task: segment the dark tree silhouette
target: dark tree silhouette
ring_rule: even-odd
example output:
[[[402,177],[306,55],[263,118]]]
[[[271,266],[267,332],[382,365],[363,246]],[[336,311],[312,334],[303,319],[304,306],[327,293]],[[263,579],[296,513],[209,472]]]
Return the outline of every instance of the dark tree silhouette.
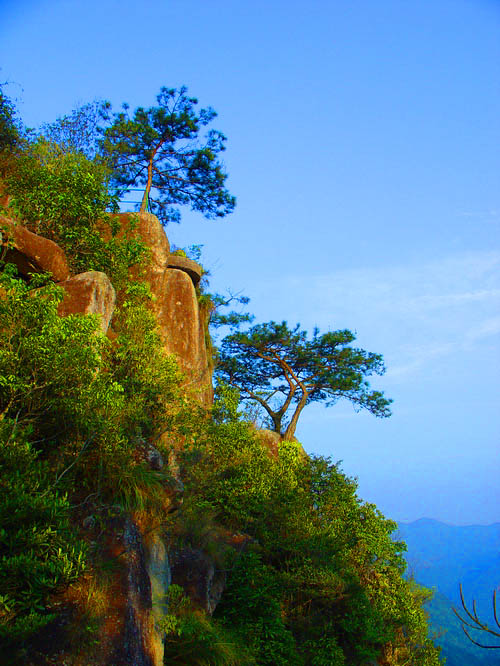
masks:
[[[13,102],[4,92],[5,81],[0,84],[0,152],[6,150],[13,150],[19,144],[21,136],[20,129],[20,123],[16,116],[16,110]]]
[[[474,629],[496,637],[500,638],[500,632],[489,627],[479,619],[477,612],[475,599],[472,603],[472,612],[468,609],[464,599],[462,584],[460,584],[460,594],[462,607],[468,620],[462,617],[454,607],[453,610],[455,614],[461,622],[463,631],[471,642],[477,646],[487,649],[500,649],[500,644],[496,645],[485,645],[478,642],[472,638],[466,627]],[[498,628],[500,629],[500,624],[498,619],[496,603],[496,589],[493,592],[493,612],[495,621]]]

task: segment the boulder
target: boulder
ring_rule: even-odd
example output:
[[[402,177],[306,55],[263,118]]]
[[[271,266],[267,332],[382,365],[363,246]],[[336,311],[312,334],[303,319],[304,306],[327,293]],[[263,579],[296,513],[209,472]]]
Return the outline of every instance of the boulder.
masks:
[[[162,225],[156,216],[149,213],[119,213],[113,219],[118,219],[122,227],[122,234],[126,233],[129,222],[135,222],[135,233],[150,248],[150,261],[132,271],[133,276],[149,282],[153,298],[152,308],[155,314],[165,350],[177,357],[180,367],[186,375],[188,384],[194,389],[194,395],[204,406],[209,406],[213,398],[211,370],[211,360],[207,351],[205,331],[206,327],[205,315],[200,311],[195,288],[201,278],[202,268],[195,262],[186,258],[170,254],[170,245]],[[102,233],[106,237],[110,233],[109,228],[103,227]]]
[[[113,314],[116,298],[115,291],[109,279],[105,273],[95,271],[91,271],[75,276],[59,284],[66,291],[63,301],[59,304],[58,313],[62,316],[73,314],[100,314],[102,331],[106,333]]]
[[[180,367],[188,378],[188,383],[193,389],[201,403],[207,406],[211,404],[213,395],[210,366],[205,339],[205,323],[201,315],[196,292],[191,278],[184,271],[173,269],[166,269],[161,280],[156,283],[157,297],[153,305],[164,346],[167,352],[173,354],[177,357]]]
[[[199,283],[203,274],[203,269],[201,265],[194,261],[186,257],[172,254],[169,258],[168,263],[168,268],[171,268],[181,270],[187,273],[192,280],[195,288]]]
[[[149,282],[154,295],[158,297],[158,290],[170,256],[170,245],[164,229],[160,221],[155,215],[145,212],[120,213],[113,216],[113,220],[118,220],[122,230],[118,233],[119,237],[128,232],[130,223],[134,227],[130,233],[135,235],[146,244],[150,252],[150,260],[147,265],[141,266],[139,270],[133,270],[134,277],[141,277]],[[109,227],[104,225],[100,233],[107,239],[110,235]]]
[[[0,223],[1,243],[5,250],[4,260],[17,266],[19,274],[25,278],[29,278],[30,273],[50,272],[55,282],[66,280],[69,276],[70,272],[64,252],[57,244],[50,240],[29,231],[9,218],[0,214]]]
[[[256,433],[259,440],[265,448],[267,448],[270,454],[274,459],[278,459],[279,446],[283,440],[282,436],[278,433],[269,429],[257,429]],[[305,459],[309,457],[296,437],[292,437],[292,442],[296,443],[303,458]]]
[[[226,582],[226,572],[216,570],[213,559],[200,549],[186,548],[173,554],[171,562],[171,579],[172,583],[180,585],[194,603],[208,613],[212,614],[221,598]]]

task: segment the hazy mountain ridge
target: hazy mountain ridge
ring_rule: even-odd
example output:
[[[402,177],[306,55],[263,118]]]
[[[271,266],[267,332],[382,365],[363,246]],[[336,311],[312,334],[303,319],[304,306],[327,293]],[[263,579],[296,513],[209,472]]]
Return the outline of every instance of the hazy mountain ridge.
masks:
[[[494,621],[492,610],[492,591],[500,586],[500,522],[489,525],[452,526],[432,519],[423,518],[411,523],[399,523],[399,529],[395,536],[406,542],[408,549],[406,556],[408,571],[420,583],[437,591],[428,606],[432,630],[438,634],[444,633],[436,641],[443,649],[443,656],[447,656],[447,666],[491,666],[500,664],[500,650],[487,650],[474,646],[465,636],[452,608],[461,609],[458,583],[462,583],[467,606],[472,607],[472,599],[476,600],[479,617],[491,625]],[[492,643],[476,632],[473,637],[485,643]]]

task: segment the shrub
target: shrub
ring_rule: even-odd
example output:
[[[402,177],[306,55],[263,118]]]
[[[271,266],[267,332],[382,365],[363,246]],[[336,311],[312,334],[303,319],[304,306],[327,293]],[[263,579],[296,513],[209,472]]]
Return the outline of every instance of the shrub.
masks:
[[[7,151],[11,151],[15,149],[21,141],[21,129],[19,120],[16,117],[16,110],[12,100],[7,97],[3,91],[4,84],[0,84],[0,153]]]
[[[108,215],[107,210],[117,211],[117,198],[109,193],[108,184],[109,174],[106,166],[97,160],[89,160],[82,153],[66,153],[55,144],[39,139],[31,148],[20,155],[7,178],[7,190],[13,199],[11,205],[17,216],[31,231],[51,239],[63,248],[74,272],[97,270],[106,272],[117,288],[122,287],[127,277],[128,268],[144,259],[147,253],[144,244],[134,237],[133,225],[123,234],[118,224]]]
[[[173,662],[187,666],[249,666],[257,663],[246,648],[243,642],[239,642],[228,629],[216,620],[210,619],[203,613],[193,607],[191,601],[185,595],[181,587],[177,585],[171,585],[168,590],[167,597],[169,612],[164,618],[163,627],[165,634],[165,663]]]
[[[231,572],[227,588],[222,600],[215,613],[248,647],[255,656],[258,664],[267,664],[273,666],[301,665],[302,660],[296,651],[294,637],[284,622],[279,578],[274,570],[263,562],[261,556],[254,552],[247,552],[237,559]]]
[[[181,376],[175,358],[164,351],[157,327],[155,316],[148,306],[152,297],[148,285],[140,283],[128,283],[120,307],[115,310],[113,321],[113,328],[117,335],[111,361],[114,379],[123,389],[125,398],[124,415],[127,432],[151,440],[157,440],[169,421],[169,415],[177,409],[181,394],[180,390]]]
[[[0,424],[0,524],[0,641],[14,650],[33,633],[43,627],[55,617],[49,601],[52,595],[76,579],[85,568],[86,550],[83,543],[76,537],[74,528],[71,524],[69,503],[66,496],[58,492],[47,464],[43,462],[26,439],[26,434],[12,420],[4,419]]]
[[[13,269],[0,273],[0,284],[5,292],[0,301],[0,411],[24,424],[32,424],[35,436],[45,448],[78,433],[84,439],[96,436],[106,420],[121,407],[122,390],[105,371],[106,355],[110,343],[100,331],[98,319],[96,315],[59,317],[56,311],[64,291],[51,283],[43,284],[44,277],[36,276],[34,284],[40,284],[40,289],[31,290],[24,282],[13,277]]]
[[[183,452],[186,495],[191,506],[200,506],[200,515],[209,512],[232,533],[246,534],[248,549],[234,559],[228,570],[228,586],[214,616],[249,645],[259,664],[363,664],[380,656],[386,645],[398,640],[415,658],[415,663],[433,665],[438,663],[437,651],[426,637],[420,602],[403,579],[402,544],[391,540],[394,522],[385,519],[374,506],[361,501],[356,494],[356,482],[346,476],[328,458],[305,456],[297,442],[281,442],[276,455],[265,449],[250,426],[239,419],[237,408],[238,401],[232,390],[222,387],[213,413],[214,421],[191,427],[191,442]]]

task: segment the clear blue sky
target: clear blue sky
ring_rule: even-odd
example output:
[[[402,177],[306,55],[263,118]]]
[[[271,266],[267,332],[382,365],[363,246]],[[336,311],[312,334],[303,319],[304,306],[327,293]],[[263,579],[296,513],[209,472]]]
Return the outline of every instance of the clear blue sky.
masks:
[[[150,0],[144,4],[127,0],[4,0],[0,5],[0,72],[26,123],[34,127],[95,98],[146,106],[153,104],[160,87],[187,85],[203,106],[212,105],[219,115],[214,125],[228,136],[226,163],[229,189],[239,198],[236,213],[215,223],[186,213],[182,224],[166,230],[175,245],[204,244],[204,263],[212,272],[212,289],[244,290],[259,321],[282,320],[322,329],[350,328],[357,331],[360,346],[384,354],[389,372],[372,383],[394,398],[394,415],[388,421],[357,413],[347,404],[328,409],[310,406],[297,431],[307,450],[342,459],[344,471],[359,478],[361,496],[395,520],[412,520],[425,516],[457,524],[500,521],[499,499],[500,242],[499,146],[500,90],[500,2],[493,0],[212,0]]]

